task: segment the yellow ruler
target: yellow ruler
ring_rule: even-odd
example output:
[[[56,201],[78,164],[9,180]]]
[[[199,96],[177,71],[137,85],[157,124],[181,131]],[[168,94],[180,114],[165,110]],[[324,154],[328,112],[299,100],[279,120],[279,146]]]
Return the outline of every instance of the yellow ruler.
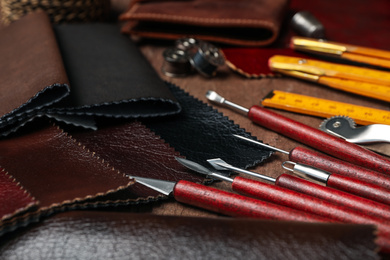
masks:
[[[385,124],[390,125],[390,111],[383,110],[351,104],[313,97],[297,94],[274,90],[267,95],[262,101],[262,105],[266,107],[270,107],[294,112],[304,114],[327,118],[338,115],[347,116],[353,119],[356,123],[361,125],[376,124]]]

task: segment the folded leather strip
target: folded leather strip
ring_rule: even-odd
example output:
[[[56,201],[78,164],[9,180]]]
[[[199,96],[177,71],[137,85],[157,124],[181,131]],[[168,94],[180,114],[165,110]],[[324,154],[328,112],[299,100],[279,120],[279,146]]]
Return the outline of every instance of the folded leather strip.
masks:
[[[132,41],[127,37],[121,34],[119,27],[115,24],[91,23],[93,24],[65,24],[55,26],[55,32],[72,89],[68,98],[63,103],[48,111],[52,115],[56,114],[63,115],[77,115],[81,116],[90,115],[119,118],[117,117],[132,118],[164,116],[179,113],[181,108],[179,103],[175,99],[163,82]]]
[[[279,33],[289,2],[288,0],[266,0],[262,1],[252,0],[243,1],[229,0],[183,0],[179,1],[136,1],[130,5],[129,9],[120,16],[120,20],[126,21],[122,28],[122,32],[137,36],[149,38],[172,39],[177,39],[181,37],[188,36],[196,37],[200,39],[222,43],[247,46],[262,46],[271,44],[275,41]]]
[[[51,105],[62,99],[69,94],[69,88],[68,81],[62,60],[50,22],[46,14],[41,11],[37,11],[10,25],[2,28],[0,31],[0,91],[2,94],[0,100],[0,132],[4,135],[16,130],[43,108]]]
[[[112,212],[80,211],[74,211],[59,214],[38,224],[7,235],[0,239],[0,256],[4,259],[12,258],[23,259],[27,254],[34,259],[69,259],[73,258],[90,259],[246,259],[378,259],[375,242],[374,227],[367,225],[321,224],[314,224],[226,218],[210,218],[184,217]]]
[[[29,213],[30,215],[19,217],[23,221],[28,222],[32,218],[70,208],[86,208],[91,200],[102,198],[107,195],[127,188],[135,182],[122,173],[120,173],[79,144],[56,126],[51,126],[17,137],[0,140],[0,165],[28,191],[39,201],[39,208]],[[4,229],[17,225],[20,220],[16,218],[2,223]],[[9,197],[7,199],[15,200],[15,204],[20,201],[20,197]]]
[[[205,160],[219,157],[231,164],[237,167],[246,168],[257,165],[269,157],[272,153],[271,151],[257,146],[252,146],[233,136],[235,134],[250,138],[254,138],[245,129],[241,128],[227,117],[217,111],[210,106],[190,95],[178,87],[171,84],[167,83],[171,91],[182,106],[182,111],[180,114],[162,119],[142,120],[143,123],[188,159],[192,160],[212,169],[212,167]]]

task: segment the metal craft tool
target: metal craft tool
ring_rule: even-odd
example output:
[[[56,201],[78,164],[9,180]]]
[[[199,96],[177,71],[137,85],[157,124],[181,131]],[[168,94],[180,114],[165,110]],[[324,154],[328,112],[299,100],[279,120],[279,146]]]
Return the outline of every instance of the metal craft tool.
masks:
[[[294,191],[266,183],[237,176],[234,178],[227,177],[222,174],[214,172],[194,162],[181,158],[176,158],[181,164],[198,173],[217,179],[230,182],[234,191],[256,198],[285,206],[298,210],[321,216],[339,222],[361,224],[372,224],[377,225],[379,234],[383,235],[385,237],[390,238],[390,223],[380,218],[366,215],[346,207],[334,204],[327,201]]]
[[[272,182],[275,185],[318,198],[328,201],[337,205],[342,205],[359,211],[363,213],[385,219],[386,221],[390,220],[390,206],[346,192],[331,188],[328,188],[321,185],[287,174],[282,174],[275,178],[260,174],[233,166],[219,158],[206,160],[217,170],[229,170],[258,178],[264,180]],[[324,173],[316,169],[309,168],[304,170],[304,172],[310,171],[310,176],[318,176],[318,178],[326,177],[330,174]],[[299,167],[308,168],[303,165]],[[287,168],[286,169],[291,170],[291,168]],[[302,171],[297,174],[301,174]]]
[[[195,183],[183,180],[176,182],[166,181],[147,178],[130,176],[139,183],[168,196],[171,195],[179,202],[187,204],[218,213],[234,217],[244,217],[270,219],[307,222],[332,222],[332,220],[312,214],[293,209],[283,206],[232,193]]]
[[[390,160],[374,152],[370,151],[355,144],[350,143],[342,139],[326,133],[320,130],[293,120],[259,106],[255,105],[248,109],[228,101],[214,91],[208,91],[206,97],[211,101],[233,108],[242,112],[246,113],[250,120],[255,123],[314,148],[322,152],[326,153],[335,157],[369,169],[388,174],[390,174]]]
[[[297,147],[288,152],[263,143],[261,142],[237,135],[232,135],[246,141],[266,148],[275,151],[289,155],[289,160],[296,163],[294,169],[296,173],[300,173],[300,176],[310,180],[324,183],[328,186],[374,200],[379,200],[386,204],[390,202],[389,194],[390,190],[390,179],[388,176],[378,172],[327,156],[323,154],[301,147]],[[313,172],[314,176],[310,177],[311,170],[307,167],[324,171],[318,178],[314,169]]]
[[[354,66],[334,64],[334,63],[288,56],[276,55],[269,59],[268,64],[271,70],[279,73],[328,86],[337,89],[385,101],[390,101],[390,72],[386,72],[372,69],[368,69]]]
[[[349,142],[362,145],[367,148],[380,153],[390,156],[390,125],[378,124],[373,124],[365,126],[357,127],[353,119],[349,117],[345,116],[334,116],[325,120],[320,124],[320,129],[328,133],[342,138]]]
[[[300,37],[292,37],[290,44],[290,47],[295,50],[312,53],[324,55],[328,55],[347,60],[355,62],[364,63],[371,65],[378,66],[386,68],[390,68],[390,51],[381,50],[377,49],[364,47],[360,46],[328,41],[314,39],[310,38]]]
[[[273,90],[262,99],[261,104],[265,107],[270,107],[289,111],[304,114],[326,118],[338,115],[344,115],[353,119],[356,123],[361,125],[374,124],[385,124],[390,125],[390,111],[361,106],[352,104],[324,99],[303,95],[275,90]]]

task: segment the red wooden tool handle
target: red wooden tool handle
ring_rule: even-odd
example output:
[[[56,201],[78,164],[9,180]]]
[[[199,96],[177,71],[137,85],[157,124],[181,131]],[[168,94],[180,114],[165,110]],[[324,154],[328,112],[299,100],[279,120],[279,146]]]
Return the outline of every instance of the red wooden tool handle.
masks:
[[[324,186],[302,179],[298,177],[287,174],[281,174],[276,180],[276,185],[292,190],[302,193],[328,201],[332,203],[345,206],[356,210],[364,214],[375,216],[381,218],[385,221],[390,221],[390,206],[365,198],[342,191]]]
[[[300,142],[326,153],[346,161],[380,172],[390,174],[390,160],[373,152],[354,144],[348,142],[340,138],[328,134],[322,131],[293,120],[278,114],[259,106],[252,106],[249,111],[248,116],[253,122]]]
[[[240,177],[235,177],[232,186],[233,190],[246,195],[263,200],[275,203],[306,212],[319,215],[320,216],[340,222],[360,224],[373,224],[378,226],[378,232],[390,239],[390,223],[380,218],[363,214],[362,213],[344,206],[334,204],[325,200],[320,199],[301,193],[281,187],[253,180]]]
[[[331,187],[364,197],[384,204],[390,205],[390,190],[381,187],[377,185],[371,184],[357,179],[344,176],[337,174],[331,174],[328,179],[327,186]]]
[[[181,180],[176,185],[174,189],[174,196],[177,201],[208,210],[230,216],[237,217],[245,217],[269,219],[309,222],[331,222],[331,220],[322,217],[274,204],[235,194],[187,181]]]
[[[390,179],[388,175],[359,166],[323,154],[318,152],[314,151],[301,147],[295,147],[289,154],[289,159],[294,162],[309,165],[316,168],[324,170],[331,173],[350,177],[364,181],[368,183],[374,184],[390,190]]]

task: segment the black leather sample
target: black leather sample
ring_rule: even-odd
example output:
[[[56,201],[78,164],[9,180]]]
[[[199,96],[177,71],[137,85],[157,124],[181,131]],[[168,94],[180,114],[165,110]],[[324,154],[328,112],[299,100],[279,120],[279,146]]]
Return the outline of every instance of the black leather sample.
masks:
[[[256,165],[269,157],[273,152],[257,146],[251,146],[239,139],[232,136],[234,134],[252,138],[250,134],[207,104],[201,101],[196,99],[178,87],[171,84],[167,83],[171,91],[182,106],[182,110],[180,114],[162,119],[143,120],[144,123],[158,135],[188,159],[199,163],[207,167],[212,168],[206,161],[207,159],[220,158],[237,167],[246,168]]]
[[[7,235],[0,239],[0,258],[5,259],[183,259],[262,259],[270,260],[283,259],[309,259],[313,260],[322,259],[378,259],[375,242],[374,227],[365,225],[325,224],[314,224],[226,218],[208,218],[165,216],[114,212],[74,211],[59,214],[38,224]]]
[[[127,37],[120,34],[119,27],[115,24],[92,23],[90,24],[65,24],[55,26],[55,32],[71,87],[72,91],[63,106],[49,112],[53,115],[54,113],[70,115],[93,115],[97,116],[135,118],[171,115],[180,112],[180,106],[163,82],[132,41]]]

